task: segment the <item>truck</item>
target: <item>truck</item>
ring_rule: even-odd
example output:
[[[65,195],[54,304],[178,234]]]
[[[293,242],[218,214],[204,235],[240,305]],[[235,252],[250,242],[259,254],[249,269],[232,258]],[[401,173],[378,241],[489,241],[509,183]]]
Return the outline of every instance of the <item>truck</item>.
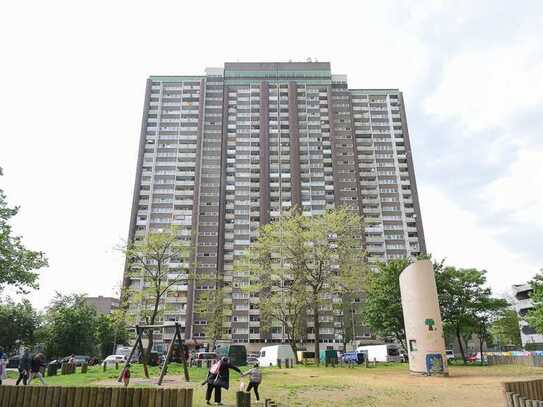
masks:
[[[401,362],[400,346],[393,344],[382,344],[380,345],[370,345],[360,346],[357,348],[357,352],[362,352],[367,354],[368,361],[387,362]]]
[[[265,367],[273,366],[277,366],[278,358],[283,363],[287,359],[293,362],[294,364],[295,356],[290,345],[275,345],[271,346],[262,347],[259,354],[258,360],[260,366]]]

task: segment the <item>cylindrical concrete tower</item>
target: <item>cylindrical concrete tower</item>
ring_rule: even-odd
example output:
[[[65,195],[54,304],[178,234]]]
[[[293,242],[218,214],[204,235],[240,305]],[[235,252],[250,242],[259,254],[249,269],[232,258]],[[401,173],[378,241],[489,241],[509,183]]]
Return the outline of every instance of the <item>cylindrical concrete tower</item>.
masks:
[[[406,333],[406,343],[409,356],[409,368],[412,373],[431,374],[448,374],[443,327],[440,311],[433,267],[431,260],[419,260],[407,267],[400,275],[400,284],[402,304]]]

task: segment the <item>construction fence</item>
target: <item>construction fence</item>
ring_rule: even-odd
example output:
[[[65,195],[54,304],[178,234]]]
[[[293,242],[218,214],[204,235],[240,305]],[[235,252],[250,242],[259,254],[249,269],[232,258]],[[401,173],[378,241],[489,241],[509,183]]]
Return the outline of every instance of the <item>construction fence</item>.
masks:
[[[486,357],[488,365],[522,365],[532,367],[543,367],[543,355],[488,355]]]

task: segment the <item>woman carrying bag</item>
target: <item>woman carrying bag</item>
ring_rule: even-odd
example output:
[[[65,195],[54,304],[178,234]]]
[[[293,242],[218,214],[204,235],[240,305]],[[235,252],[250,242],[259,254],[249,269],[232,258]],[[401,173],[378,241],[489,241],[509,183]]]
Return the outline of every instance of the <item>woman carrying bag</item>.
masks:
[[[210,368],[207,378],[201,385],[207,384],[206,395],[206,404],[210,405],[210,399],[214,389],[215,395],[214,400],[217,405],[222,405],[221,398],[221,388],[228,390],[229,386],[229,369],[232,369],[236,371],[241,375],[241,370],[230,363],[228,358],[224,357]]]

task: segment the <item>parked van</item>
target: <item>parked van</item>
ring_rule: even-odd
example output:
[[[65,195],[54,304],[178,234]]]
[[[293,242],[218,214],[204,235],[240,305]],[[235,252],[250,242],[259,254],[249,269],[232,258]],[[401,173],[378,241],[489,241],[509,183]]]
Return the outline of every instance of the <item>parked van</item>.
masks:
[[[297,351],[298,362],[303,364],[307,364],[314,363],[315,361],[315,352],[311,351]]]
[[[341,359],[344,363],[357,364],[361,364],[365,362],[366,358],[366,353],[362,352],[358,352],[354,351],[355,352],[346,352],[341,355]]]
[[[398,345],[392,344],[383,344],[381,345],[375,345],[359,346],[357,349],[358,352],[363,352],[367,353],[367,357],[368,361],[387,362],[401,362],[401,355],[400,353],[401,349]]]
[[[230,359],[231,363],[237,366],[243,366],[247,364],[247,353],[246,349],[244,345],[232,344],[228,344],[224,345],[218,345],[215,352],[219,358],[226,357]]]
[[[265,367],[272,366],[277,366],[277,361],[278,359],[282,360],[282,364],[285,359],[295,361],[295,356],[290,345],[276,345],[272,346],[268,346],[261,348],[258,360],[261,367]]]

